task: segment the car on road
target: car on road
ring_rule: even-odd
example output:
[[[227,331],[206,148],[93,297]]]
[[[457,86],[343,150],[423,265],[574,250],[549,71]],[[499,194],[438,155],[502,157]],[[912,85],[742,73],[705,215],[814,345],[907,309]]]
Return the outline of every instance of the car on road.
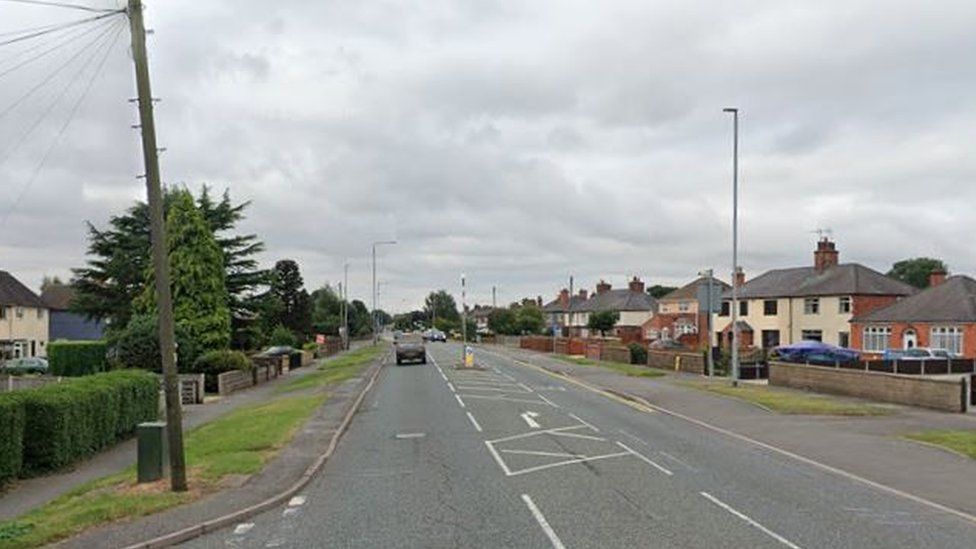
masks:
[[[412,361],[426,364],[426,351],[423,338],[410,333],[401,337],[395,344],[395,353],[397,366],[407,361]]]
[[[8,360],[0,363],[0,372],[14,374],[47,374],[49,366],[47,359],[40,357],[22,357]]]
[[[430,329],[423,332],[423,337],[424,341],[431,342],[435,342],[439,341],[442,342],[447,342],[447,337],[445,333],[439,330],[435,329]]]
[[[882,360],[901,360],[905,361],[918,360],[942,360],[955,358],[950,352],[944,349],[936,349],[921,347],[906,349],[888,349],[883,353]]]

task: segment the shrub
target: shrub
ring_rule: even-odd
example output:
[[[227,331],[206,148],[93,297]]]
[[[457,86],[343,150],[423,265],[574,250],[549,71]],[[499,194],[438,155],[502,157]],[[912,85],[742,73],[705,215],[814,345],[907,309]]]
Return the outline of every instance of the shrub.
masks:
[[[161,372],[161,360],[158,339],[158,327],[156,317],[152,315],[135,315],[122,330],[112,335],[109,342],[114,360],[128,368],[135,368]],[[195,360],[200,352],[198,343],[186,327],[178,324],[175,328],[177,347],[177,367],[183,373],[191,370]]]
[[[0,394],[0,485],[20,474],[22,467],[22,462],[24,427],[24,411],[23,406],[18,397],[13,393]]]
[[[303,350],[310,351],[316,351],[319,349],[319,345],[317,343],[313,342],[306,342],[302,347]]]
[[[68,465],[132,434],[139,423],[157,419],[159,381],[157,377],[147,372],[130,370],[92,375],[21,392],[15,396],[22,403],[25,422],[24,432],[31,434],[23,439],[23,471],[33,473],[59,469]]]
[[[629,344],[630,356],[630,360],[631,364],[637,364],[646,365],[648,360],[647,349],[639,343],[634,342]]]
[[[287,328],[280,324],[275,327],[270,336],[269,341],[271,346],[288,346],[295,347],[297,343],[295,335]]]
[[[106,370],[106,362],[107,344],[102,341],[56,341],[50,343],[47,350],[49,363],[50,373],[54,375],[71,377],[88,375],[101,372]]]
[[[198,357],[193,366],[193,373],[204,373],[206,390],[210,392],[217,392],[218,388],[217,376],[222,373],[235,370],[248,371],[253,370],[253,363],[245,354],[239,351],[224,350],[208,351]]]

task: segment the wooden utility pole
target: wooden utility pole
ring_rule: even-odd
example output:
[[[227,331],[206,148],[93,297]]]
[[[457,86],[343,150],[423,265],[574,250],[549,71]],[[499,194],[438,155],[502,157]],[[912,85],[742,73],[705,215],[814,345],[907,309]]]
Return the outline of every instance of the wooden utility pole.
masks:
[[[159,340],[164,380],[168,442],[172,491],[187,491],[187,485],[183,442],[181,405],[176,364],[174,326],[163,203],[153,112],[153,105],[146,48],[142,0],[128,0],[128,15],[130,22],[132,50],[135,68],[146,182],[151,226],[151,251],[157,300]]]

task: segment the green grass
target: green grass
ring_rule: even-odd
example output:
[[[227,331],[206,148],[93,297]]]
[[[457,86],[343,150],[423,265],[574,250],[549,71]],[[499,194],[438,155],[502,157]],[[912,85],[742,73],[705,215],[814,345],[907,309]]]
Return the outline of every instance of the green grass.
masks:
[[[386,346],[378,345],[376,346],[366,346],[331,360],[327,361],[318,367],[316,372],[292,379],[277,389],[277,393],[288,393],[341,382],[360,374],[370,363],[387,350]]]
[[[976,460],[976,431],[958,430],[941,430],[939,431],[927,431],[906,435],[906,438],[943,447],[950,450],[967,456]]]
[[[577,356],[556,354],[554,357],[560,360],[582,366],[594,366],[613,370],[628,376],[635,377],[655,378],[667,375],[664,372],[653,370],[647,367],[624,363],[605,361],[597,361]]]
[[[0,523],[0,549],[15,549],[41,546],[79,533],[93,526],[107,522],[143,516],[195,500],[218,489],[222,480],[229,475],[247,475],[255,473],[289,441],[297,430],[326,399],[326,394],[319,393],[285,397],[261,404],[239,408],[189,432],[185,441],[191,491],[183,493],[169,493],[167,481],[140,485],[134,482],[135,472],[134,468],[83,485],[13,521]]]
[[[681,385],[746,401],[777,413],[801,415],[862,416],[877,416],[891,413],[891,408],[866,403],[846,402],[829,396],[806,394],[789,390],[783,390],[761,385],[741,384],[737,387],[732,387],[724,382],[682,382]]]

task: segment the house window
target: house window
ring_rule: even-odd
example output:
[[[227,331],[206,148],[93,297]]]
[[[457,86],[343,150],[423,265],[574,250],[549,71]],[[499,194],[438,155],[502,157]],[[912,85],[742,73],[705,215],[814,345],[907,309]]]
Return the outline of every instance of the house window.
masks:
[[[763,304],[765,316],[776,316],[778,313],[778,300],[764,300]]]
[[[721,305],[721,310],[720,308],[719,316],[723,317],[727,317],[730,315],[731,305],[731,301],[723,301]]]
[[[818,341],[822,341],[822,330],[802,330],[801,335],[802,340]]]
[[[686,302],[683,302],[679,303],[678,308],[679,312],[688,312],[690,309],[690,305]]]
[[[748,301],[740,301],[739,304],[739,316],[748,316]]]
[[[888,348],[890,335],[891,331],[890,327],[866,327],[864,330],[864,338],[863,347],[865,351],[872,352],[882,352]]]
[[[820,304],[819,298],[804,298],[804,314],[813,315],[819,314]]]
[[[852,309],[851,304],[851,297],[847,296],[844,296],[839,298],[838,312],[841,314],[845,314],[850,313]]]
[[[17,307],[16,310],[16,317],[19,318],[23,318],[24,314],[24,309],[21,307]]]
[[[944,349],[950,353],[956,355],[962,355],[962,342],[963,334],[961,328],[953,326],[947,327],[933,327],[931,331],[930,347],[937,349]]]
[[[850,336],[849,332],[838,332],[838,346],[846,348],[850,346]]]
[[[780,330],[762,330],[761,334],[762,340],[762,347],[767,349],[779,346],[780,342]]]

